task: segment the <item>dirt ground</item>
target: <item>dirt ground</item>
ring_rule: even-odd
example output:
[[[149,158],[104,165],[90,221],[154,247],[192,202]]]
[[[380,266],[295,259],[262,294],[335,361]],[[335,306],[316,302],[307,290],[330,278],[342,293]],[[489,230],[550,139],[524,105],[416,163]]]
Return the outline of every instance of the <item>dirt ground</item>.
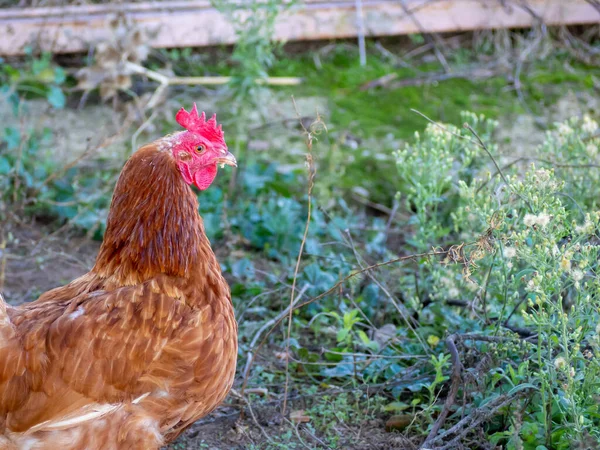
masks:
[[[251,448],[263,448],[268,442],[263,432],[270,436],[280,436],[289,431],[291,426],[284,423],[279,412],[279,407],[272,406],[254,409],[257,423],[249,417],[246,410],[246,419],[240,419],[239,410],[232,408],[222,407],[207,417],[195,423],[175,442],[167,446],[162,450],[197,450],[201,449],[214,450],[243,450]],[[410,450],[416,448],[401,435],[396,433],[389,433],[385,431],[385,420],[381,419],[359,424],[349,424],[343,431],[344,438],[336,447],[351,450],[362,450],[366,449],[381,450],[393,449]],[[308,448],[329,448],[320,440],[303,431],[303,426],[299,426],[296,430]],[[303,448],[300,444],[292,448]],[[284,448],[274,446],[270,448]]]

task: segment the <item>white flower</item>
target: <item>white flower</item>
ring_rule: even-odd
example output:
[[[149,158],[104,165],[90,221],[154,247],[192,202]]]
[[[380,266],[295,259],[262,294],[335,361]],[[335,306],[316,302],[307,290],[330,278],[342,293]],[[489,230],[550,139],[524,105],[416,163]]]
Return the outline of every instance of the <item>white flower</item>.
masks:
[[[565,136],[570,134],[574,131],[573,130],[569,125],[565,123],[561,123],[558,127],[558,131],[560,135]]]
[[[536,288],[536,284],[534,280],[535,279],[532,279],[528,281],[526,288],[527,291],[534,291]]]
[[[454,299],[459,297],[460,292],[459,291],[456,287],[449,289],[448,294],[449,297]]]
[[[584,276],[584,272],[582,270],[578,269],[574,269],[572,272],[572,276],[575,281],[578,282],[582,280]]]
[[[595,156],[598,150],[598,145],[593,142],[589,142],[586,146],[586,152],[591,156]]]
[[[537,219],[537,223],[542,227],[546,227],[550,221],[551,217],[551,216],[545,213],[542,213],[538,215]]]
[[[450,278],[446,277],[441,277],[440,280],[440,282],[444,285],[448,287],[449,286],[453,286],[454,284],[454,283]]]
[[[529,226],[538,225],[544,228],[550,223],[551,217],[548,213],[543,212],[538,215],[529,214],[529,213],[524,216],[524,225]]]
[[[510,271],[513,267],[513,263],[509,261],[506,265],[506,266]]]
[[[590,116],[586,114],[583,118],[582,130],[585,132],[590,134],[595,132],[598,128],[598,123],[593,120],[592,120]]]
[[[474,292],[480,287],[473,281],[469,279],[467,279],[466,282],[466,286],[469,291]]]
[[[524,217],[524,224],[527,226],[532,226],[536,224],[537,222],[537,216],[527,213]]]
[[[592,234],[594,231],[594,225],[592,221],[588,219],[583,223],[585,224],[575,226],[575,232],[579,234]]]
[[[427,127],[426,131],[434,137],[439,137],[444,136],[448,133],[447,132],[439,126],[435,124],[429,124]]]
[[[551,176],[551,171],[550,171],[543,168],[541,169],[536,170],[535,174],[539,181],[544,182],[546,182],[550,180]]]
[[[516,249],[513,247],[505,247],[503,253],[504,257],[509,259],[515,257],[516,255]]]
[[[559,370],[563,369],[566,365],[566,361],[564,357],[557,357],[554,361],[554,365],[557,370]]]

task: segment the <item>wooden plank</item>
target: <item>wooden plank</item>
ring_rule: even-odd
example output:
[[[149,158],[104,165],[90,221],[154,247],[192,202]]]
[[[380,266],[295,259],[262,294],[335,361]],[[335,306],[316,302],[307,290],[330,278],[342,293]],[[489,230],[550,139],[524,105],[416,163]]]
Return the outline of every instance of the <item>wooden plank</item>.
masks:
[[[0,55],[22,55],[26,46],[36,45],[45,50],[57,53],[84,52],[91,44],[109,38],[111,31],[107,24],[108,18],[118,12],[124,12],[141,27],[157,34],[151,43],[155,47],[173,47],[204,46],[235,43],[234,28],[225,17],[211,6],[208,0],[178,0],[143,3],[91,5],[22,9],[0,9]],[[481,29],[530,27],[539,19],[548,25],[600,23],[600,14],[587,0],[527,0],[529,11],[518,2],[493,0],[403,0],[409,12],[404,11],[400,0],[363,0],[363,16],[367,36],[384,36],[428,32],[446,32]],[[279,16],[275,26],[275,39],[284,41],[328,39],[352,37],[357,35],[355,0],[306,0]],[[237,1],[241,10],[244,5],[244,1]]]

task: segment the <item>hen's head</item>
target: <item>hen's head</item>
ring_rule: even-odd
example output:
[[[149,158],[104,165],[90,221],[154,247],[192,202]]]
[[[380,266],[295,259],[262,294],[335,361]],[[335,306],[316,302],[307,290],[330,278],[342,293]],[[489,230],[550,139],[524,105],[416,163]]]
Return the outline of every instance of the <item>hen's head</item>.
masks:
[[[208,121],[203,111],[199,116],[195,103],[190,113],[183,108],[176,114],[176,121],[187,130],[178,134],[172,149],[174,159],[185,181],[189,184],[193,184],[201,190],[207,189],[213,181],[217,173],[217,165],[226,165],[236,166],[236,159],[228,150],[225,142],[221,125],[217,125],[215,113]]]

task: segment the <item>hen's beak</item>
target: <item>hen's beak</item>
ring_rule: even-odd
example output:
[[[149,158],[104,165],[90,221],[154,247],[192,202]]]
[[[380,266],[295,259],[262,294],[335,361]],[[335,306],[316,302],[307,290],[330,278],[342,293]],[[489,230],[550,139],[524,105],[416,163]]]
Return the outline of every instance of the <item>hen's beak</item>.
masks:
[[[233,154],[227,151],[227,152],[224,156],[217,158],[216,162],[222,166],[227,165],[237,167],[237,163],[236,159]]]

